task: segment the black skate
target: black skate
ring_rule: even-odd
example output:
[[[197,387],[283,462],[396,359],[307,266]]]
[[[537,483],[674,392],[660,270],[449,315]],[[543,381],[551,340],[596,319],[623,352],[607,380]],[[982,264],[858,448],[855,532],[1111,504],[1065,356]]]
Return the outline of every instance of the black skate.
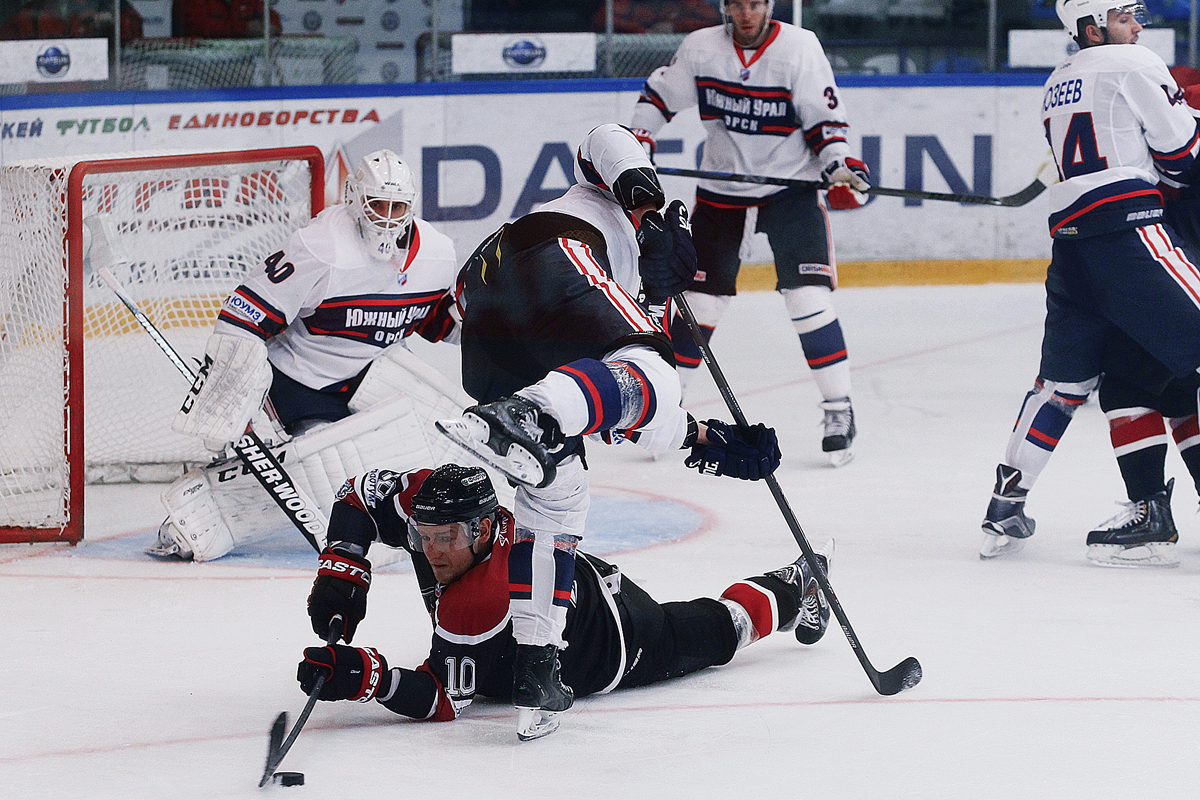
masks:
[[[805,557],[801,555],[796,561],[783,567],[764,574],[777,578],[795,589],[798,596],[798,614],[793,622],[780,628],[781,632],[794,629],[796,640],[805,645],[815,644],[826,632],[830,615],[830,607],[823,591],[819,589],[819,585]],[[835,542],[831,539],[813,553],[823,572],[827,576]]]
[[[517,736],[522,741],[537,739],[554,732],[559,726],[558,716],[573,705],[574,695],[571,688],[562,684],[559,674],[558,649],[555,645],[518,645],[514,667],[513,703],[518,712],[518,725]]]
[[[985,536],[980,552],[980,559],[990,559],[1005,554],[1019,551],[1024,545],[1024,540],[1033,535],[1035,528],[1035,521],[1025,515],[1024,510],[1027,491],[1018,487],[1022,472],[1017,469],[1000,463],[997,467],[996,485],[982,524],[982,529]]]
[[[1179,556],[1176,550],[1178,535],[1173,519],[1170,502],[1174,479],[1170,479],[1164,490],[1146,499],[1122,504],[1123,510],[1087,536],[1088,560],[1101,566],[1128,567],[1150,566],[1171,567],[1179,565]]]
[[[839,467],[849,462],[853,457],[851,445],[856,433],[854,414],[848,397],[835,400],[821,402],[820,407],[824,410],[822,449],[828,456],[832,466]]]
[[[488,404],[473,406],[465,410],[459,419],[435,421],[435,426],[439,431],[486,463],[519,483],[540,488],[547,486],[556,476],[555,463],[545,443],[548,439],[561,438],[556,423],[533,403],[517,394]]]

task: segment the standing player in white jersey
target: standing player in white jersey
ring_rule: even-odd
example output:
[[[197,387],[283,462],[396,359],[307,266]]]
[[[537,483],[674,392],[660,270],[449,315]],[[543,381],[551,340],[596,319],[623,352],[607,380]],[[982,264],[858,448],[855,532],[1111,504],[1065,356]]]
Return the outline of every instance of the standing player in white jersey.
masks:
[[[206,348],[207,376],[189,395],[173,425],[177,432],[202,438],[214,452],[240,436],[267,396],[280,425],[293,438],[286,465],[292,477],[327,514],[338,486],[366,464],[403,462],[409,450],[424,451],[416,457],[430,458],[410,404],[397,397],[411,392],[411,375],[403,366],[414,357],[388,347],[415,333],[431,341],[458,340],[457,324],[449,313],[457,265],[453,242],[414,214],[418,191],[410,169],[393,152],[381,149],[364,157],[346,183],[343,203],[329,207],[297,231],[226,299]],[[243,471],[237,459],[228,459],[187,473],[164,492],[163,501],[169,513],[150,555],[207,561],[224,555],[235,546],[260,539],[287,523],[257,482]]]
[[[1043,98],[1043,124],[1062,180],[1048,189],[1053,257],[1046,276],[1047,310],[1039,373],[1019,412],[983,523],[982,559],[1018,550],[1034,531],[1034,521],[1023,513],[1027,494],[1061,438],[1073,413],[1098,383],[1108,337],[1118,329],[1176,376],[1186,376],[1200,368],[1200,264],[1163,218],[1163,197],[1157,185],[1161,177],[1182,185],[1195,182],[1200,139],[1196,122],[1161,57],[1136,44],[1143,7],[1106,0],[1058,0],[1058,16],[1082,48],[1051,73]],[[1168,559],[1174,541],[1147,541],[1139,544],[1148,559]]]
[[[537,738],[558,726],[555,717],[572,706],[572,690],[560,682],[558,650],[562,649],[576,556],[590,502],[582,437],[634,441],[654,453],[691,447],[686,463],[704,473],[756,480],[771,473],[780,461],[774,431],[759,424],[743,432],[714,419],[700,424],[680,407],[680,388],[667,335],[646,307],[658,307],[682,289],[678,276],[692,277],[696,267],[683,202],[675,200],[659,215],[666,200],[650,161],[631,131],[619,125],[606,123],[590,131],[577,151],[574,186],[536,211],[506,225],[483,242],[461,270],[456,291],[462,323],[463,388],[479,402],[457,419],[436,422],[441,431],[516,482],[514,542],[508,556],[508,584],[516,648],[513,693],[521,739]]]
[[[669,66],[656,69],[646,82],[629,124],[653,155],[655,134],[680,111],[697,105],[706,134],[701,169],[732,173],[747,173],[829,183],[824,202],[836,209],[859,208],[870,185],[867,167],[849,154],[846,111],[824,51],[812,31],[770,20],[775,0],[725,0],[725,24],[693,32],[684,39]],[[837,272],[826,208],[817,190],[706,180],[699,182],[692,222],[699,272],[686,298],[703,330],[710,336],[734,294],[748,209],[756,209],[756,231],[766,233],[775,261],[777,283],[820,394],[825,417],[822,448],[836,467],[849,461],[856,428],[850,399],[851,381],[843,332],[832,301]],[[700,352],[680,318],[674,321],[673,345],[684,382],[701,364]]]

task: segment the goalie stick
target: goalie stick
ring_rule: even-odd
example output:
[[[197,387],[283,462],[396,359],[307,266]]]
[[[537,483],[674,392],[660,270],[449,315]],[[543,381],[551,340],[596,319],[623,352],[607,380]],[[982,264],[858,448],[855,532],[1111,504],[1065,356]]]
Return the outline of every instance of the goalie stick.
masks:
[[[867,194],[896,197],[1009,207],[1019,207],[1027,204],[1043,192],[1046,187],[1040,176],[1048,164],[1043,164],[1033,182],[1018,192],[999,198],[968,194],[931,192],[920,190],[887,188],[872,185],[866,190]],[[656,171],[663,175],[689,177],[736,182],[776,185],[800,188],[823,189],[828,188],[823,182],[794,179],[667,167],[656,167]]]
[[[812,570],[855,654],[877,692],[882,695],[889,696],[916,685],[922,679],[922,668],[916,658],[908,657],[894,667],[881,673],[872,665],[856,635],[828,579],[792,510],[775,476],[771,474],[765,479],[787,524]],[[712,352],[682,292],[673,298],[682,316],[736,423],[742,430],[747,430],[750,426]]]
[[[247,426],[242,436],[232,444],[232,449],[272,499],[318,554],[321,549],[320,541],[325,535],[328,523],[324,515],[312,500],[296,485],[282,465],[251,427]],[[105,253],[109,257],[92,259],[92,268],[117,296],[138,322],[182,374],[193,384],[198,377],[130,296],[110,269],[113,264],[128,261],[128,257],[121,252],[109,218],[95,214],[84,220],[92,234],[92,253]]]
[[[264,772],[258,785],[260,789],[269,782],[283,759],[296,739],[311,713],[328,676],[323,674],[318,677],[305,705],[294,726],[285,739],[282,734],[287,724],[287,711],[282,711],[275,719],[269,737],[268,754]],[[340,636],[343,619],[342,615],[333,615],[325,639],[326,646],[332,646]]]

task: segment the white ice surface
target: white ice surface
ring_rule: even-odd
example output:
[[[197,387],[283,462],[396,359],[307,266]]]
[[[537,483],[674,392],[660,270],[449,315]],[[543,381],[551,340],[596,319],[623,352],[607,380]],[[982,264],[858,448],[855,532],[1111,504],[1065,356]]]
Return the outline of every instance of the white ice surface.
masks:
[[[280,769],[306,772],[306,787],[257,789],[270,723],[281,709],[296,715],[305,701],[293,678],[300,650],[316,642],[304,611],[312,571],[231,563],[161,564],[142,559],[134,544],[161,520],[157,485],[89,489],[84,545],[0,547],[0,599],[6,640],[0,654],[0,798],[251,798],[264,791],[296,797],[497,798],[1024,798],[1195,798],[1200,796],[1200,554],[1195,493],[1176,453],[1167,470],[1179,479],[1173,505],[1181,533],[1182,565],[1170,571],[1101,569],[1084,561],[1084,534],[1112,513],[1123,494],[1102,415],[1094,402],[1082,407],[1028,503],[1039,530],[1023,552],[1007,560],[979,561],[979,524],[1012,421],[1036,370],[1044,294],[1037,284],[970,287],[846,289],[836,293],[854,367],[857,459],[838,471],[825,466],[819,450],[818,397],[777,294],[739,295],[713,340],[714,349],[748,417],[777,427],[786,457],[777,475],[811,543],[838,540],[830,577],[859,638],[879,670],[915,655],[925,668],[921,685],[894,698],[877,697],[839,629],[810,649],[777,635],[741,651],[732,663],[665,684],[580,700],[552,737],[519,744],[513,710],[501,702],[477,702],[455,724],[410,723],[374,704],[320,703]],[[632,446],[591,449],[591,480],[598,491],[626,489],[690,505],[706,520],[691,537],[613,556],[626,572],[662,601],[717,593],[732,581],[791,561],[798,550],[766,486],[696,475],[672,458],[654,461]],[[380,572],[355,643],[378,646],[395,665],[416,666],[425,656],[430,631],[409,571]],[[686,404],[699,417],[729,417],[710,379],[701,375]]]

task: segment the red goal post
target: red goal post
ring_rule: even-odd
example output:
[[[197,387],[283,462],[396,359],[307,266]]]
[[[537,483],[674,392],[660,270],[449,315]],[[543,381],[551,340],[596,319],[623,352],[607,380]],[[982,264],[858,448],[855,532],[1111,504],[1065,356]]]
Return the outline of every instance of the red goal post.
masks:
[[[200,356],[223,298],[297,229],[322,209],[324,202],[324,159],[315,146],[203,153],[119,154],[114,156],[31,160],[0,165],[0,543],[57,541],[74,543],[83,538],[83,503],[85,482],[166,482],[209,457],[198,441],[175,434],[169,425],[187,389],[186,381],[90,267],[86,257],[90,238],[82,220],[100,212],[112,218],[130,261],[113,269],[119,281],[185,360]]]

